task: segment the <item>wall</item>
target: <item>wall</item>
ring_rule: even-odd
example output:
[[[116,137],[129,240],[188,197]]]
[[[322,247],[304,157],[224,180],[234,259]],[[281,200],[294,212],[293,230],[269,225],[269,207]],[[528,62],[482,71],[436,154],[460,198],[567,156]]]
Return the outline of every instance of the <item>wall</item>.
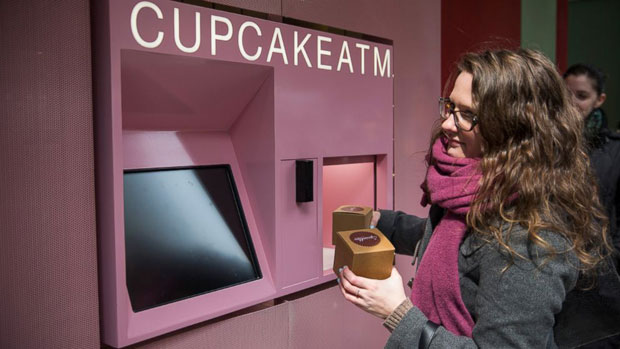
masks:
[[[7,0],[0,2],[0,90],[2,97],[0,121],[0,230],[0,278],[2,282],[0,288],[0,348],[95,348],[100,347],[95,216],[90,27],[89,1],[67,0],[59,2]],[[270,14],[270,18],[288,17],[391,39],[394,45],[394,104],[395,152],[395,208],[425,215],[418,203],[420,192],[418,186],[425,174],[422,164],[429,128],[435,117],[436,97],[439,93],[440,2],[390,0],[379,4],[374,0],[320,1],[266,0],[262,1],[224,1],[220,3]],[[346,337],[358,334],[344,331],[345,321],[336,322],[337,327],[327,329],[321,319],[338,307],[346,307],[343,313],[364,318],[360,321],[376,328],[378,321],[343,301],[333,286],[297,300],[295,313],[288,308],[277,307],[198,325],[146,343],[144,347],[190,348],[208,347],[210,343],[222,347],[237,347],[252,344],[256,348],[281,343],[296,347],[338,347]],[[296,318],[284,322],[299,331],[289,332],[284,340],[278,334],[285,329],[264,324],[272,316],[280,316],[283,309]],[[397,264],[401,269],[409,264],[408,257],[402,257]],[[243,333],[262,333],[251,342]],[[367,345],[376,347],[371,340]]]
[[[89,2],[85,0],[43,1],[3,0],[0,5],[0,96],[0,218],[0,348],[95,348],[100,347],[94,191],[91,59]],[[423,157],[427,147],[428,131],[436,117],[436,100],[452,65],[462,52],[478,47],[480,43],[501,38],[502,42],[517,46],[521,41],[521,1],[472,0],[466,3],[458,0],[429,1],[319,0],[218,0],[220,4],[266,13],[269,19],[291,18],[393,40],[394,50],[394,132],[395,208],[422,215],[427,213],[418,204],[421,192],[418,186],[424,176]],[[344,302],[332,285],[310,295],[242,315],[236,314],[204,323],[143,343],[142,347],[156,348],[252,347],[341,347],[348,333],[343,330],[347,316],[358,316],[369,326],[379,326],[377,321]],[[598,63],[610,76],[608,112],[617,121],[620,114],[618,107],[618,49],[613,40],[598,38],[618,38],[619,22],[614,17],[620,10],[617,0],[569,1],[569,63],[584,60]],[[338,314],[336,327],[329,327],[321,320],[328,314]],[[409,258],[398,256],[397,265],[405,275]]]
[[[0,348],[93,348],[99,346],[99,333],[94,192],[94,177],[89,16],[89,2],[76,0],[56,1],[17,1],[0,1],[0,96],[0,233]]]
[[[521,0],[521,47],[539,50],[545,54],[551,61],[555,61],[556,57],[556,19],[558,0]]]
[[[568,0],[516,0],[504,1],[478,0],[465,2],[454,0],[442,0],[442,84],[445,84],[453,65],[458,59],[461,54],[468,51],[499,47],[516,48],[521,47],[539,50],[546,54],[551,60],[556,62],[561,72],[566,68],[567,54],[567,34]],[[571,1],[572,4],[580,1]]]
[[[492,0],[474,0],[470,1],[448,0],[443,0],[441,12],[441,75],[442,87],[444,86],[455,64],[463,53],[474,50],[502,47],[514,48],[519,47],[521,40],[521,0],[513,0],[498,1]]]
[[[426,215],[426,210],[419,205],[421,194],[419,186],[425,175],[423,161],[428,145],[428,133],[432,124],[436,119],[436,105],[440,87],[438,78],[440,71],[440,13],[441,1],[412,0],[408,1],[391,0],[380,2],[369,0],[360,1],[354,0],[331,1],[327,0],[306,1],[294,0],[282,0],[282,16],[289,17],[389,39],[393,40],[394,54],[394,164],[395,181],[394,208],[416,214]],[[237,5],[241,6],[244,1],[239,1]]]
[[[617,43],[620,36],[620,21],[617,20],[620,13],[620,1],[614,0],[575,0],[568,3],[568,65],[583,62],[592,64],[603,70],[608,77],[607,84],[607,100],[603,107],[607,114],[610,129],[617,129],[620,121],[620,64],[620,48]]]

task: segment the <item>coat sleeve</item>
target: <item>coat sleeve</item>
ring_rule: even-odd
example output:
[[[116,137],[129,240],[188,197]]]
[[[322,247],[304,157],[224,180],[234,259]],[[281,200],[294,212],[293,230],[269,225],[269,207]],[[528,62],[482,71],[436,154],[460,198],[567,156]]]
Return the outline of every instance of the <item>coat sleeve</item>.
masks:
[[[526,259],[515,257],[511,266],[504,270],[511,259],[507,252],[495,244],[488,244],[475,252],[479,261],[479,280],[472,313],[475,323],[472,338],[454,335],[443,327],[439,327],[429,348],[545,348],[553,329],[555,315],[560,311],[566,295],[576,284],[578,272],[575,267],[578,261],[573,253],[559,253],[548,259],[549,255],[548,251],[528,243],[525,233],[510,245]],[[403,318],[388,339],[386,348],[404,348],[417,346],[422,328],[427,319],[419,309],[413,307]],[[567,251],[568,242],[556,234],[543,234],[543,238],[547,241],[558,251]]]
[[[423,236],[427,219],[411,215],[406,214],[400,211],[380,210],[381,215],[377,227],[392,243],[395,248],[395,252],[400,254],[413,255],[416,244]]]
[[[613,222],[609,222],[612,230],[612,242],[615,249],[615,258],[616,268],[620,271],[620,176],[618,176],[616,184],[616,191],[614,195],[612,213],[613,217],[610,217],[610,220],[614,220]],[[619,158],[620,161],[620,155]]]

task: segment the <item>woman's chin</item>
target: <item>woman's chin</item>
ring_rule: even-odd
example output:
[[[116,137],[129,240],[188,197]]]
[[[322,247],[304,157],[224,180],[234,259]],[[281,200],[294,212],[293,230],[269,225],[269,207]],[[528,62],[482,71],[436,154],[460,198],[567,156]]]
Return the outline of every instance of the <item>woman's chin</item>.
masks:
[[[460,158],[464,158],[465,156],[463,151],[461,147],[453,147],[449,146],[447,149],[447,154],[451,156],[451,157]]]

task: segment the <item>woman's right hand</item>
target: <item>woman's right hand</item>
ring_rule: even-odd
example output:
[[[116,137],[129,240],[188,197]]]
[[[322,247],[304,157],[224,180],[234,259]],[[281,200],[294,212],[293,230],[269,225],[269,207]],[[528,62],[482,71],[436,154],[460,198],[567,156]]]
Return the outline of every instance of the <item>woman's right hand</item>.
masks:
[[[406,298],[401,276],[394,266],[390,275],[387,279],[381,280],[371,279],[355,275],[348,267],[345,266],[339,270],[339,287],[345,299],[359,307],[365,311],[382,319],[386,319]]]
[[[378,211],[373,211],[372,217],[371,219],[370,226],[376,228],[379,220],[380,218],[381,213]]]

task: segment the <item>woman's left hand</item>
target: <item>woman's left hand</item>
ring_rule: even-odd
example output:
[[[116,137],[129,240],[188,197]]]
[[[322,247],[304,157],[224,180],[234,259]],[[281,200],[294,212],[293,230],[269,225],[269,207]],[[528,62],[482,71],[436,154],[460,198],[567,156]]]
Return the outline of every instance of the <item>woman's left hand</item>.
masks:
[[[406,298],[401,276],[394,266],[389,278],[382,280],[378,280],[361,277],[356,275],[348,268],[344,267],[340,274],[340,289],[345,299],[368,312],[383,319],[387,318]]]

